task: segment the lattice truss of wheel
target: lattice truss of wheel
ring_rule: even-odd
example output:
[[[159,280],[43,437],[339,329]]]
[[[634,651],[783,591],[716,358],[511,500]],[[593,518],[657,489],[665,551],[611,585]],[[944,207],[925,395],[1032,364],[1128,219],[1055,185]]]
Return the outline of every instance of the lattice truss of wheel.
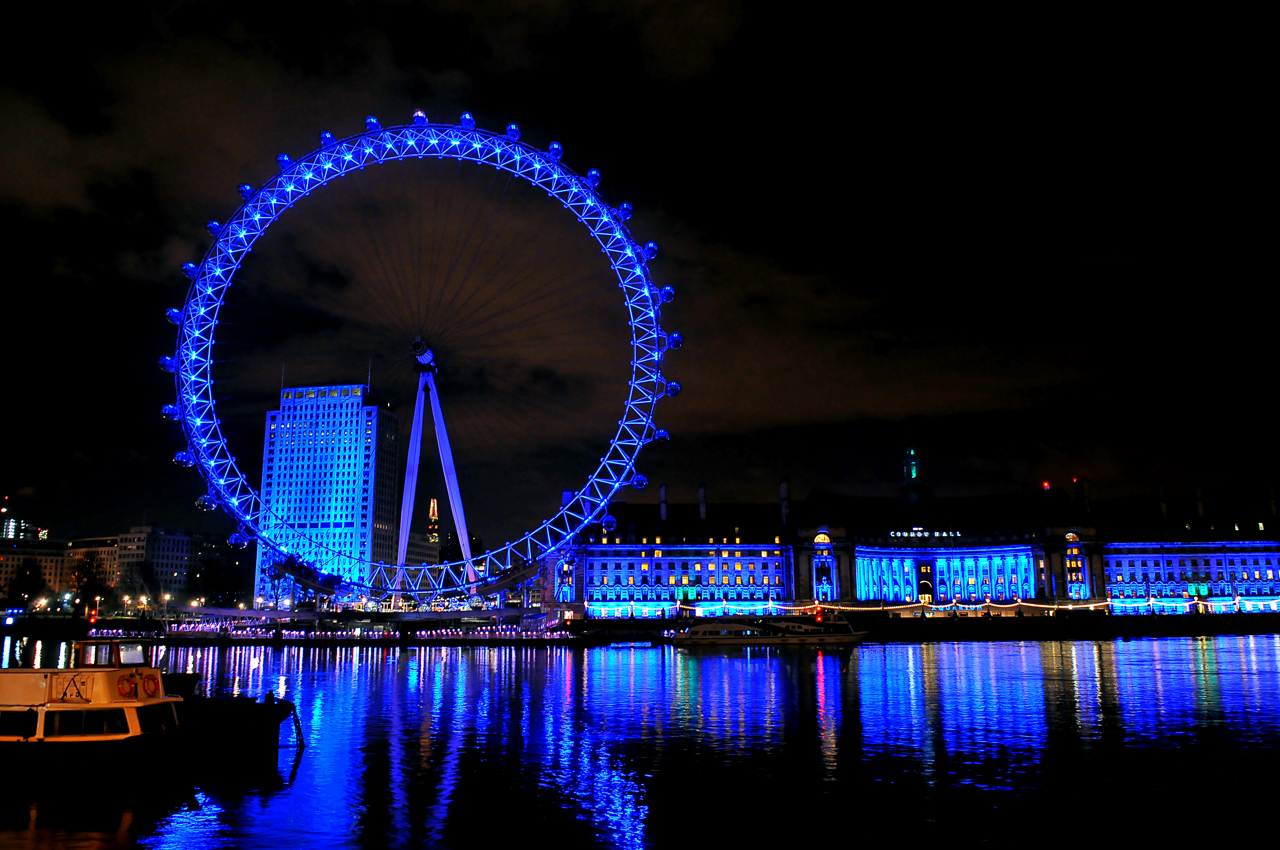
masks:
[[[207,228],[215,240],[199,263],[187,263],[182,270],[192,280],[184,306],[167,314],[179,327],[176,354],[162,358],[159,365],[175,375],[177,401],[164,407],[164,415],[181,423],[188,447],[175,456],[175,463],[200,470],[209,492],[196,501],[199,508],[226,510],[239,525],[230,542],[243,547],[252,537],[278,557],[309,566],[342,558],[346,573],[366,576],[365,582],[345,583],[343,591],[383,594],[392,589],[426,596],[451,591],[481,591],[502,577],[535,564],[570,541],[603,514],[610,501],[623,485],[645,486],[645,477],[636,471],[637,454],[647,442],[667,440],[667,432],[653,423],[658,399],[680,394],[680,385],[663,377],[663,354],[682,345],[681,335],[662,330],[660,307],[674,296],[673,288],[654,285],[647,264],[657,256],[656,243],[637,244],[625,223],[632,217],[630,205],[609,206],[597,191],[601,175],[594,169],[581,177],[561,163],[563,148],[554,141],[545,152],[522,141],[516,124],[497,134],[477,128],[469,113],[456,125],[432,124],[420,110],[409,125],[383,127],[374,116],[366,119],[366,131],[341,140],[322,132],[320,148],[296,160],[282,153],[277,159],[280,171],[259,188],[240,186],[243,205],[224,223],[210,222]],[[544,191],[571,212],[597,243],[617,279],[630,332],[630,380],[617,429],[596,469],[552,517],[508,544],[475,556],[484,577],[469,581],[464,561],[453,561],[418,572],[408,587],[402,569],[355,558],[309,536],[286,547],[270,532],[287,521],[269,505],[242,472],[223,433],[216,408],[213,373],[215,334],[225,297],[239,269],[267,228],[304,198],[327,183],[371,165],[426,157],[490,166]]]

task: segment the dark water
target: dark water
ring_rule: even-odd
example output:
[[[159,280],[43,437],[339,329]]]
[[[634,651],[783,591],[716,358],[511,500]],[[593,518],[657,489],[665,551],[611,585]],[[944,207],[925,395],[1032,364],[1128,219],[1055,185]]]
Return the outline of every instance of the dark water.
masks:
[[[128,794],[96,808],[40,799],[34,807],[9,775],[0,846],[141,846],[161,848],[269,847],[680,846],[811,842],[820,838],[1018,842],[1070,835],[1092,842],[1156,838],[1230,840],[1266,833],[1279,786],[1274,746],[1280,739],[1280,636],[1115,642],[871,645],[843,651],[741,650],[698,652],[643,646],[577,650],[487,649],[178,651],[169,660],[173,669],[201,671],[218,693],[275,694],[298,702],[308,746],[300,757],[284,746],[274,769],[128,799]],[[193,752],[172,756],[236,762],[235,752]]]

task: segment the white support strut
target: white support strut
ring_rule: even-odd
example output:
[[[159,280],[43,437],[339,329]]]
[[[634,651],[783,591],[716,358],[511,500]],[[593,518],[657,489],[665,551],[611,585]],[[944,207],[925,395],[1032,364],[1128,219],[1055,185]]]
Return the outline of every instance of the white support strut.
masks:
[[[421,439],[425,397],[429,395],[440,457],[450,507],[453,515],[460,548],[466,568],[467,582],[476,582],[479,578],[473,563],[469,537],[451,448],[434,378],[435,368],[432,351],[426,350],[415,356],[424,368],[419,377],[418,390],[415,400],[415,412],[409,444],[404,493],[403,493],[397,556],[397,564],[403,567],[406,561],[409,533],[413,512],[421,453]]]
[[[418,472],[421,454],[421,436],[424,413],[424,394],[428,373],[422,372],[419,377],[414,416],[407,457],[407,464],[402,503],[396,564],[403,567],[406,563],[408,542],[415,501]]]

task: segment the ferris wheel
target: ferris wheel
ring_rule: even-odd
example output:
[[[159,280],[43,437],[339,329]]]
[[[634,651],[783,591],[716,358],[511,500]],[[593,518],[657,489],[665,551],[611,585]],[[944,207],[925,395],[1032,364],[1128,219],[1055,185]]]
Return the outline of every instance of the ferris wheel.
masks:
[[[658,400],[680,395],[681,385],[663,374],[664,356],[684,343],[680,334],[662,329],[660,308],[674,297],[673,287],[655,285],[647,265],[658,254],[656,243],[639,244],[629,232],[630,204],[609,205],[599,194],[600,174],[595,168],[582,177],[562,164],[563,146],[553,141],[545,152],[523,141],[515,123],[500,134],[479,129],[469,112],[455,125],[432,123],[418,110],[408,125],[384,126],[374,117],[365,118],[365,131],[344,139],[321,132],[319,148],[296,160],[281,153],[278,173],[258,188],[240,185],[243,203],[225,223],[208,222],[213,242],[199,263],[187,263],[182,269],[191,282],[184,307],[168,310],[168,319],[179,327],[175,354],[161,358],[160,367],[175,376],[177,402],[163,406],[163,415],[181,424],[187,446],[173,458],[178,465],[198,469],[208,489],[196,502],[200,510],[225,510],[238,525],[229,542],[242,548],[255,539],[263,550],[332,594],[408,595],[421,597],[460,592],[469,594],[493,592],[525,578],[603,516],[611,499],[625,486],[644,487],[648,481],[635,467],[642,446],[670,438],[654,419]],[[614,301],[628,328],[629,373],[616,430],[595,467],[577,489],[564,493],[559,509],[503,546],[472,553],[463,499],[443,398],[435,380],[451,368],[420,333],[402,341],[405,361],[413,366],[417,380],[400,509],[395,564],[336,550],[330,542],[292,528],[289,516],[263,497],[241,469],[218,416],[214,374],[216,334],[226,298],[251,251],[270,226],[324,185],[374,165],[413,159],[492,167],[557,201],[594,240],[621,296]],[[407,569],[406,547],[415,504],[424,428],[430,419],[461,557],[421,570]],[[343,581],[318,566],[336,561],[343,563]]]

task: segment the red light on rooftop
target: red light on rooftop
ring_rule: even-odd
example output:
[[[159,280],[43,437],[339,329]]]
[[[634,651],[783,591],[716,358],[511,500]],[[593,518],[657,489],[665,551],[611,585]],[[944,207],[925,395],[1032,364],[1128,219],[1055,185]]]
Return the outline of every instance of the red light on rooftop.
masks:
[[[1042,482],[1042,489],[1046,491],[1050,490],[1050,482],[1046,480]]]

